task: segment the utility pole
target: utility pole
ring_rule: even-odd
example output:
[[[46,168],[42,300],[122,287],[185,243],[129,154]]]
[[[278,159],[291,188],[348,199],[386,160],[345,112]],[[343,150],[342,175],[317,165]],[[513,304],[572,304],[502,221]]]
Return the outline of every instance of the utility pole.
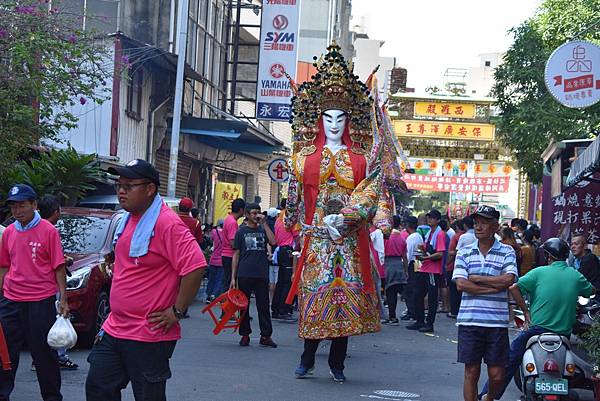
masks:
[[[179,33],[177,43],[178,52],[175,93],[172,128],[171,133],[170,155],[167,194],[170,197],[176,197],[176,186],[178,161],[179,139],[182,107],[184,79],[184,72],[186,52],[188,24],[188,9],[189,0],[179,0],[178,19],[179,17],[178,30]]]

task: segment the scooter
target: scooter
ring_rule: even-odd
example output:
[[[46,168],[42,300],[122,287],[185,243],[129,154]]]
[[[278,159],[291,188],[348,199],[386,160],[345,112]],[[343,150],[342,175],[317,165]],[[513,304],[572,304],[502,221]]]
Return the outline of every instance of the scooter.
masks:
[[[573,345],[567,337],[552,333],[544,333],[533,337],[527,341],[526,350],[520,368],[515,374],[515,383],[522,392],[522,401],[578,401],[580,396],[573,389],[594,389],[591,379],[593,366],[586,359],[585,351]],[[584,329],[586,324],[590,324],[584,316],[590,319],[596,318],[596,314],[600,314],[600,303],[580,298],[578,310],[578,320]],[[522,311],[515,310],[515,322],[519,328],[523,326],[524,318]]]

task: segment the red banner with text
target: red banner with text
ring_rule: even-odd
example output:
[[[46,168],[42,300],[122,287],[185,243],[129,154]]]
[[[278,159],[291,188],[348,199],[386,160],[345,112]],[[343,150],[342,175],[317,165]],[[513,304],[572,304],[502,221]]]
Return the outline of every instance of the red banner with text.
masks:
[[[425,175],[415,174],[405,174],[402,178],[407,185],[409,189],[418,190],[444,192],[484,193],[503,193],[508,192],[509,184],[509,176],[493,177],[476,177],[478,178]]]

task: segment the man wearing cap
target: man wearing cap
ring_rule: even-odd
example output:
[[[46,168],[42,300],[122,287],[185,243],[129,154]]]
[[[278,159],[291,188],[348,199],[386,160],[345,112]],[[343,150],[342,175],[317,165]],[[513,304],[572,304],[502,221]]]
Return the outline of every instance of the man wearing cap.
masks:
[[[169,207],[164,204],[157,190],[160,184],[158,172],[152,165],[143,160],[136,159],[123,167],[109,169],[109,173],[119,176],[116,186],[119,202],[125,212],[115,232],[113,277],[110,298],[111,311],[96,339],[95,344],[88,358],[90,365],[86,383],[86,401],[121,401],[121,391],[130,381],[136,401],[164,401],[166,397],[166,380],[171,377],[169,361],[181,332],[178,322],[196,294],[206,262],[197,242],[188,228]]]
[[[461,304],[457,319],[458,331],[458,362],[465,363],[465,375],[463,391],[465,401],[477,401],[477,386],[480,375],[482,358],[487,366],[490,394],[498,394],[503,384],[504,367],[509,362],[509,346],[508,331],[509,315],[507,290],[516,280],[518,276],[515,252],[510,246],[501,243],[494,237],[499,225],[500,213],[491,206],[481,205],[473,214],[475,234],[477,241],[457,251],[453,278],[458,290],[463,292]]]
[[[441,214],[438,210],[433,209],[426,215],[427,223],[430,228],[425,237],[425,242],[420,246],[421,254],[415,257],[422,262],[420,269],[415,275],[415,285],[413,294],[415,317],[416,322],[405,327],[410,330],[418,330],[425,333],[433,333],[438,304],[438,291],[440,287],[442,272],[443,257],[446,250],[446,235],[439,225],[441,218]],[[427,295],[428,303],[428,311],[427,320],[425,323],[424,308],[424,299]]]
[[[0,279],[2,291],[0,298],[0,322],[3,328],[13,369],[8,371],[0,370],[0,400],[8,400],[14,387],[15,376],[18,366],[20,352],[26,341],[30,350],[34,363],[43,401],[59,401],[63,399],[60,392],[61,378],[57,352],[49,347],[46,336],[54,323],[57,310],[55,304],[57,291],[61,296],[57,311],[67,317],[69,312],[66,294],[66,273],[64,256],[58,231],[51,223],[43,219],[37,211],[37,194],[29,185],[17,184],[11,188],[7,201],[15,221],[3,232],[0,254]]]
[[[192,234],[198,243],[199,244],[203,241],[203,237],[202,226],[199,221],[191,216],[190,213],[194,205],[192,199],[185,197],[180,200],[178,208],[178,215],[182,221],[190,230]]]

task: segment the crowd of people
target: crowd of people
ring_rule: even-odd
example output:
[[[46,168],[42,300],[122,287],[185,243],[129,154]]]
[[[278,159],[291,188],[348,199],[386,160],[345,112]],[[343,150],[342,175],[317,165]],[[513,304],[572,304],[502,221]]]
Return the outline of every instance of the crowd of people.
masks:
[[[166,381],[170,376],[169,360],[180,337],[179,320],[187,317],[187,308],[195,298],[210,303],[228,289],[238,288],[255,304],[260,334],[258,345],[274,349],[272,318],[294,323],[298,300],[293,290],[295,273],[301,250],[300,231],[286,221],[286,201],[264,212],[258,204],[235,199],[228,215],[214,226],[200,223],[192,199],[182,198],[177,214],[164,204],[157,191],[160,181],[155,167],[140,159],[110,172],[120,177],[116,185],[119,201],[126,211],[117,228],[112,252],[106,259],[114,264],[111,294],[111,312],[98,335],[88,359],[90,365],[85,388],[87,401],[119,400],[121,390],[131,383],[136,400],[165,400]],[[568,335],[574,323],[574,299],[579,295],[590,296],[600,283],[600,263],[588,249],[585,237],[576,234],[569,245],[556,238],[541,244],[539,228],[519,218],[501,225],[499,212],[489,206],[481,206],[472,214],[459,219],[449,219],[435,209],[418,216],[394,216],[391,234],[371,227],[370,258],[377,271],[374,281],[383,325],[399,326],[401,320],[409,322],[405,329],[433,333],[437,314],[456,320],[458,327],[458,361],[465,364],[464,400],[468,401],[500,399],[522,357],[527,339],[546,330]],[[64,350],[53,351],[45,340],[57,312],[69,316],[66,281],[68,259],[63,253],[58,232],[54,226],[60,217],[60,204],[55,197],[38,198],[33,188],[19,183],[10,191],[8,202],[15,220],[2,234],[0,257],[1,288],[0,321],[4,329],[13,369],[0,372],[0,400],[8,400],[12,392],[21,349],[27,341],[44,401],[60,401],[60,368],[77,369]],[[349,334],[332,337],[329,363],[334,381],[345,382],[343,371]],[[528,328],[509,345],[509,293],[524,312]],[[296,377],[303,378],[314,370],[315,353],[321,338],[306,337]],[[241,318],[239,346],[251,345],[251,320],[248,308]],[[479,393],[478,383],[482,361],[487,364],[489,381]],[[334,271],[332,286],[340,279]],[[523,297],[529,297],[529,308]]]

